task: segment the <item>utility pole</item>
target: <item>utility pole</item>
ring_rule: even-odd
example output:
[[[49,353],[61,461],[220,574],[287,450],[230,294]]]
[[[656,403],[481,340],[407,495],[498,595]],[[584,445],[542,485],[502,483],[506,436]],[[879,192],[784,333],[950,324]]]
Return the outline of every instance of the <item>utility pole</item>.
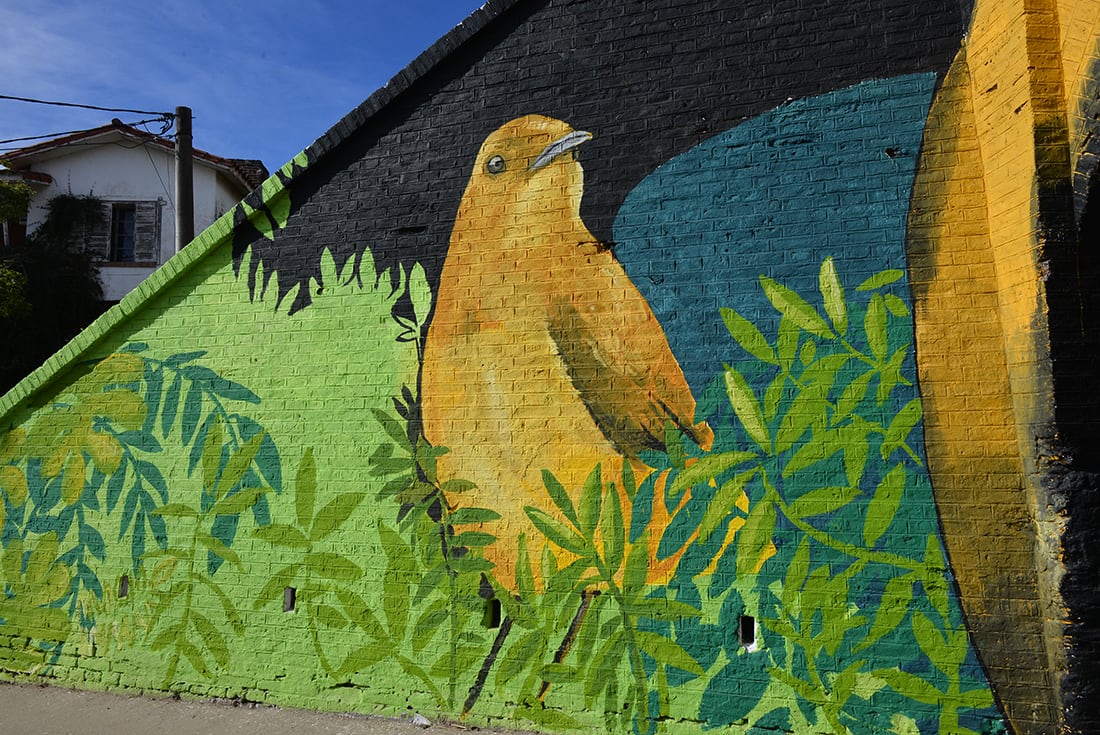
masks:
[[[189,107],[179,106],[175,111],[176,204],[175,209],[176,253],[194,239],[193,159],[192,154],[192,112]]]

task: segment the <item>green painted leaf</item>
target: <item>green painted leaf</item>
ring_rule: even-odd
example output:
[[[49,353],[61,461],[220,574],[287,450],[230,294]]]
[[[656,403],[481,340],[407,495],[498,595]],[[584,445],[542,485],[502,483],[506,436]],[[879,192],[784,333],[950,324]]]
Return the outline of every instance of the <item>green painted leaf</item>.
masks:
[[[684,448],[683,437],[679,429],[670,421],[666,421],[664,434],[665,442],[665,449],[672,467],[678,470],[684,469],[686,465],[687,454]]]
[[[948,620],[950,615],[950,607],[948,586],[946,578],[947,568],[939,538],[936,534],[929,534],[926,543],[924,562],[926,569],[922,582],[926,595],[943,620]]]
[[[866,396],[871,381],[875,374],[874,372],[866,372],[854,379],[845,387],[837,401],[834,416],[834,423],[848,416],[856,409]]]
[[[868,305],[864,320],[864,327],[867,341],[872,353],[878,362],[885,361],[888,342],[886,310],[884,300],[881,294],[876,293],[872,297]]]
[[[612,574],[616,574],[624,560],[626,540],[626,531],[621,500],[617,489],[611,485],[604,506],[600,531],[602,536],[605,565],[610,569]]]
[[[366,497],[366,493],[356,492],[354,493],[345,493],[335,498],[325,505],[317,514],[313,522],[310,534],[310,541],[314,542],[322,540],[342,526]]]
[[[875,676],[870,672],[859,672],[856,676],[851,691],[852,695],[856,696],[866,701],[883,689],[887,685],[885,681]]]
[[[846,448],[843,433],[836,430],[828,430],[816,434],[789,457],[783,468],[782,477],[787,478],[806,468],[830,458]]]
[[[855,359],[848,353],[842,354],[824,354],[806,366],[799,381],[804,385],[808,385],[826,395],[832,393],[836,381],[837,373]]]
[[[803,388],[791,403],[787,413],[781,421],[776,434],[775,453],[780,453],[790,449],[806,432],[811,424],[825,416],[826,396],[824,390],[817,386]]]
[[[776,348],[780,364],[786,372],[790,372],[793,366],[794,359],[797,352],[801,335],[801,331],[797,323],[788,317],[782,316],[778,330]]]
[[[915,610],[912,615],[912,627],[915,638],[922,651],[937,669],[950,679],[957,677],[957,664],[953,667],[947,643],[944,638],[931,620],[919,610]]]
[[[633,635],[638,645],[644,652],[663,665],[678,668],[701,677],[705,676],[705,672],[700,664],[682,647],[678,643],[658,634],[645,631],[635,631]]]
[[[581,494],[578,518],[579,522],[578,528],[587,542],[591,543],[595,529],[599,523],[602,506],[603,487],[601,477],[600,466],[598,463],[591,471],[585,481]]]
[[[764,403],[763,409],[765,418],[769,422],[774,419],[777,413],[779,405],[783,399],[789,376],[784,372],[779,372],[769,385],[765,392]]]
[[[870,629],[865,638],[855,647],[857,652],[871,646],[877,641],[897,628],[907,615],[913,596],[913,586],[915,579],[914,574],[907,574],[890,579],[885,588]]]
[[[732,451],[708,454],[699,458],[689,467],[677,474],[670,486],[668,492],[671,498],[678,499],[686,489],[699,484],[704,484],[718,477],[727,471],[747,461],[758,457],[758,453],[750,452]]]
[[[817,352],[817,343],[811,340],[807,340],[803,342],[799,351],[799,361],[805,366],[809,366],[815,359]]]
[[[225,638],[217,629],[210,620],[192,607],[190,613],[190,619],[206,650],[210,652],[216,663],[222,667],[227,666],[229,661],[229,651]]]
[[[354,563],[342,556],[329,552],[311,552],[306,554],[304,560],[311,573],[328,580],[342,582],[355,582],[363,576],[363,571]]]
[[[469,548],[478,548],[487,546],[492,544],[498,539],[494,534],[475,531],[465,531],[454,536],[451,541],[452,548],[460,547]]]
[[[406,450],[411,452],[412,448],[406,432],[400,423],[393,417],[380,409],[374,408],[372,412],[375,418],[393,442],[398,446]]]
[[[906,318],[910,315],[910,311],[906,303],[900,298],[893,294],[888,293],[884,294],[885,304],[891,314],[898,318]]]
[[[528,549],[526,534],[521,533],[518,540],[518,553],[515,571],[515,579],[516,589],[521,601],[531,601],[535,599],[535,588],[534,575]]]
[[[637,486],[633,470],[629,462],[623,462],[621,478],[623,491],[627,499],[632,502],[636,496]]]
[[[168,438],[179,410],[182,387],[182,377],[176,373],[164,397],[161,409],[161,419],[160,424],[162,437]]]
[[[312,448],[308,446],[304,452],[297,471],[295,485],[295,507],[298,526],[305,531],[310,530],[313,520],[313,516],[316,493],[316,465]]]
[[[984,709],[993,705],[994,701],[992,692],[990,688],[986,687],[984,688],[969,690],[958,695],[958,706],[976,709]]]
[[[920,420],[922,415],[922,407],[920,398],[914,398],[901,409],[891,422],[885,433],[881,450],[883,460],[887,460],[892,452],[906,442],[910,433]]]
[[[815,489],[803,495],[789,505],[791,515],[803,519],[831,513],[849,504],[859,496],[861,490],[857,487],[828,487]]]
[[[761,408],[754,394],[743,376],[735,369],[727,365],[724,374],[727,394],[732,407],[737,417],[746,431],[756,444],[766,453],[771,454],[771,440],[763,418]]]
[[[244,568],[238,554],[216,537],[206,533],[200,533],[196,535],[196,540],[211,553],[233,564],[243,572]]]
[[[393,654],[393,650],[384,645],[372,644],[358,648],[349,654],[339,666],[336,673],[342,676],[346,676],[367,670],[389,657]]]
[[[270,488],[244,488],[238,492],[222,499],[209,511],[210,515],[237,515],[250,508],[267,492]]]
[[[809,541],[804,535],[789,565],[783,584],[781,600],[784,609],[793,617],[798,617],[798,607],[800,592],[809,572],[811,559]]]
[[[505,686],[533,665],[538,663],[547,646],[547,642],[541,630],[532,630],[507,648],[503,656],[499,659],[495,679],[496,686],[500,688]]]
[[[271,524],[254,529],[253,533],[255,537],[273,545],[285,548],[305,550],[309,548],[311,542],[298,528],[285,524]]]
[[[197,519],[200,518],[200,514],[192,508],[181,503],[171,503],[155,509],[151,514],[164,517],[187,518]]]
[[[741,473],[723,484],[717,491],[707,507],[699,527],[698,533],[700,542],[706,542],[722,523],[732,515],[738,500],[741,496],[747,483],[758,473],[760,467],[754,467],[749,470]]]
[[[867,548],[873,548],[892,523],[897,513],[906,486],[907,476],[904,465],[898,463],[887,474],[879,484],[872,499],[868,504],[863,532],[864,543]]]
[[[579,525],[578,517],[569,494],[561,484],[548,469],[543,469],[542,474],[543,482],[546,489],[555,505],[562,513],[575,527]]]
[[[238,610],[233,602],[229,597],[214,580],[208,577],[201,577],[201,583],[215,595],[221,605],[227,621],[237,636],[243,635],[245,631],[245,626]]]
[[[491,571],[494,566],[492,562],[486,559],[467,554],[466,556],[452,558],[449,563],[451,571],[455,574],[477,574]]]
[[[848,665],[845,669],[833,677],[831,687],[831,698],[837,702],[846,702],[854,693],[854,689],[861,675],[860,669],[866,664],[866,660],[857,660]],[[886,685],[880,681],[880,688]],[[864,676],[870,672],[862,672]]]
[[[901,370],[904,361],[908,354],[910,345],[908,343],[897,349],[881,370],[877,396],[879,406],[884,403],[896,385],[910,385],[911,383],[902,375]]]
[[[852,487],[859,487],[866,467],[866,463],[869,452],[869,428],[865,422],[859,421],[838,430],[844,444],[844,461],[847,480]]]
[[[551,683],[562,683],[566,684],[575,682],[580,679],[580,673],[577,667],[561,663],[550,663],[542,666],[539,670],[539,676],[543,681]]]
[[[258,432],[236,451],[232,453],[226,463],[216,488],[215,495],[216,500],[221,500],[233,488],[238,485],[253,462],[266,434],[265,432]]]
[[[430,287],[427,280],[423,266],[417,261],[410,272],[408,282],[408,293],[412,303],[417,326],[421,329],[425,324],[432,305],[432,296]]]
[[[738,542],[736,564],[736,573],[739,578],[747,577],[756,573],[766,550],[772,541],[776,524],[776,511],[775,504],[768,496],[759,501],[751,508],[745,524],[738,532]]]
[[[663,622],[674,622],[684,619],[694,619],[699,618],[703,615],[702,611],[691,605],[680,601],[657,598],[643,598],[632,601],[627,609],[629,614]]]
[[[626,651],[626,643],[622,628],[618,628],[604,640],[591,660],[591,666],[585,679],[585,695],[587,699],[592,700],[599,696],[610,683],[615,680],[617,669]]]
[[[447,495],[465,493],[477,489],[477,485],[471,481],[459,479],[451,479],[441,483],[441,488]]]
[[[446,599],[437,599],[418,617],[413,629],[412,642],[414,652],[418,653],[426,647],[439,631],[442,625],[448,618],[449,613]]]
[[[770,364],[779,364],[774,350],[763,335],[753,323],[743,317],[732,308],[720,308],[720,314],[730,334],[744,350],[756,358]]]
[[[371,609],[359,595],[343,587],[336,587],[335,593],[345,613],[350,621],[373,639],[382,640],[388,638],[380,622]]]
[[[856,288],[857,291],[866,291],[876,289],[895,282],[904,276],[903,270],[892,269],[883,271],[867,279]]]
[[[203,473],[203,487],[212,490],[217,486],[217,479],[221,464],[223,444],[223,431],[221,419],[217,417],[210,425],[206,435],[201,456],[201,461]]]
[[[827,257],[822,263],[819,275],[819,288],[822,295],[826,313],[829,317],[837,333],[843,335],[847,332],[848,324],[847,308],[843,289],[832,257]]]
[[[389,631],[396,641],[403,640],[411,610],[410,604],[412,591],[408,578],[410,568],[415,566],[415,558],[405,540],[395,531],[379,521],[378,526],[382,546],[387,559],[387,563],[384,575],[384,586],[386,593],[383,597],[383,610]]]
[[[623,591],[628,601],[632,600],[639,596],[645,586],[648,575],[649,547],[649,530],[633,543],[628,554],[623,581]]]
[[[802,329],[824,339],[831,339],[836,336],[831,329],[813,306],[792,290],[765,276],[761,276],[760,281],[766,296],[775,308],[785,317]]]
[[[449,524],[457,526],[492,522],[500,519],[501,515],[497,512],[493,510],[485,508],[469,507],[462,507],[457,509],[448,516]]]
[[[213,674],[206,665],[205,661],[197,647],[196,647],[186,640],[181,638],[176,641],[176,650],[183,655],[198,674],[207,678],[213,678]]]
[[[531,506],[527,506],[523,509],[531,521],[540,532],[550,541],[563,549],[581,556],[587,556],[590,550],[585,541],[573,530],[540,509]]]

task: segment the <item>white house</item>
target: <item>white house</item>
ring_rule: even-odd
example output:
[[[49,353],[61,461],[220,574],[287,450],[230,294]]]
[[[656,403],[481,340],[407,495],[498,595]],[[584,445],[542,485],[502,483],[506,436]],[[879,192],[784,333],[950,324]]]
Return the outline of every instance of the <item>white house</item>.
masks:
[[[98,257],[105,301],[116,302],[175,253],[175,158],[173,142],[114,120],[108,125],[71,134],[6,153],[4,177],[21,179],[38,190],[27,211],[26,232],[32,232],[45,217],[47,201],[60,194],[91,195],[102,201],[106,209],[102,232],[91,233],[87,246]],[[268,172],[261,161],[224,158],[195,149],[193,170],[195,232],[201,232],[268,177]],[[18,226],[9,233],[9,240],[19,240]]]

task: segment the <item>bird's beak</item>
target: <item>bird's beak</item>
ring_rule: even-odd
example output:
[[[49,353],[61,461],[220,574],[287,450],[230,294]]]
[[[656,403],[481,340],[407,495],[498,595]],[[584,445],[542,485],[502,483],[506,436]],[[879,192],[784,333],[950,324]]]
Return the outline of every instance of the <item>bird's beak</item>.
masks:
[[[573,131],[549,144],[531,164],[529,170],[534,171],[543,167],[563,153],[570,150],[591,139],[593,135],[586,131]]]

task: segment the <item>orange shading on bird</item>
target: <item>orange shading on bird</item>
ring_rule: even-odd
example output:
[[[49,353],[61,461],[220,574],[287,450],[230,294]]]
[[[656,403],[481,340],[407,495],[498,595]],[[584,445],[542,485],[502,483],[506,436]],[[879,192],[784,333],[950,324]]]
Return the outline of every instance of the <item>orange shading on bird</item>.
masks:
[[[579,217],[584,172],[575,155],[577,147],[593,136],[558,120],[532,114],[507,123],[488,136],[479,151],[456,217],[425,348],[422,378],[424,436],[433,444],[451,449],[438,463],[439,478],[473,481],[477,489],[447,498],[452,505],[490,508],[502,516],[485,529],[498,539],[484,550],[500,583],[513,587],[519,535],[525,533],[532,560],[540,558],[542,538],[523,510],[531,505],[560,518],[544,487],[541,472],[549,469],[567,490],[576,494],[597,462],[605,478],[619,477],[624,460],[646,470],[636,459],[642,450],[662,450],[668,421],[706,450],[714,438],[706,423],[694,423],[695,401],[657,319],[608,247],[596,240]]]

